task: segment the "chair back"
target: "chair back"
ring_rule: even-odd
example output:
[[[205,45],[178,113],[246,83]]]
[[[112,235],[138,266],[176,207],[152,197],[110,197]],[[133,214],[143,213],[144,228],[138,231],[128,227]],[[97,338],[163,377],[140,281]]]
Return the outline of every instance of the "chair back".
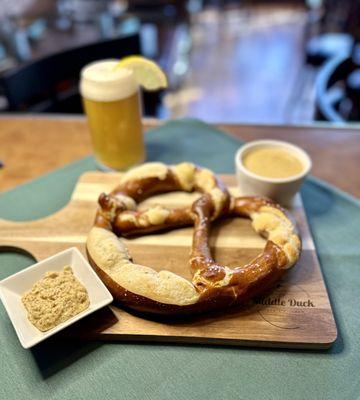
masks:
[[[10,111],[67,112],[81,112],[81,104],[78,91],[78,86],[80,71],[83,66],[95,60],[112,58],[119,59],[128,55],[141,54],[139,34],[135,34],[114,39],[102,41],[54,54],[32,62],[8,72],[1,78],[0,83],[7,98]],[[66,103],[71,106],[67,109]],[[76,101],[72,101],[75,95]]]
[[[349,118],[342,113],[343,104],[347,105],[349,100],[346,85],[347,78],[356,67],[350,57],[344,55],[340,55],[329,60],[322,66],[318,74],[315,85],[316,97],[316,103],[315,120],[323,120],[338,123],[347,123]],[[357,104],[354,104],[355,108],[359,108]]]

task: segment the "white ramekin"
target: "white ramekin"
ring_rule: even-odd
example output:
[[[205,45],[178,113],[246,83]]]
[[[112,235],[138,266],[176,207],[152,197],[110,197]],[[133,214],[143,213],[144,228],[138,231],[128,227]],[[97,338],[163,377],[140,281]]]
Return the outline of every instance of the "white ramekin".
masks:
[[[256,195],[268,197],[285,206],[291,206],[293,198],[299,190],[301,185],[310,171],[312,166],[311,160],[308,154],[299,147],[284,141],[270,140],[259,140],[250,142],[240,147],[236,154],[235,159],[236,174],[238,186],[241,195]],[[263,147],[271,147],[282,148],[294,154],[303,163],[304,169],[300,174],[285,178],[269,178],[258,175],[250,171],[244,166],[243,161],[244,157],[252,150]]]

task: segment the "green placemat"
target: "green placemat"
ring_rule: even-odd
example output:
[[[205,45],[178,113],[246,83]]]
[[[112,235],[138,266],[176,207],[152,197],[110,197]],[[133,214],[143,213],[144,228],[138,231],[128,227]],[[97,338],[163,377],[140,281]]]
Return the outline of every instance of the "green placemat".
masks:
[[[80,342],[65,345],[55,341],[44,342],[30,351],[22,349],[4,309],[0,305],[0,399],[177,399],[181,400],[202,399],[360,399],[360,371],[360,315],[358,302],[360,290],[360,206],[355,199],[321,182],[311,179],[303,187],[303,199],[314,236],[338,327],[339,335],[333,347],[327,351],[295,351],[206,346]],[[233,158],[239,145],[238,141],[203,123],[193,120],[171,122],[146,134],[149,159],[173,163],[190,160],[219,172],[233,173]],[[93,158],[86,158],[0,196],[0,217],[21,220],[38,218],[53,213],[68,201],[78,177],[84,172],[95,168]],[[31,260],[23,256],[11,254],[0,254],[0,279],[31,264]]]

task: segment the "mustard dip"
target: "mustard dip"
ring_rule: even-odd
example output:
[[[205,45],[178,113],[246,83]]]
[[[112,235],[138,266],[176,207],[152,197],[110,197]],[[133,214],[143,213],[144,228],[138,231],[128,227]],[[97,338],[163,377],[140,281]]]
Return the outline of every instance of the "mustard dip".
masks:
[[[54,271],[46,273],[44,277],[33,285],[32,289],[23,295],[21,300],[27,311],[29,321],[38,329],[43,332],[53,328],[88,308],[90,304],[89,296],[86,289],[74,275],[70,266],[65,266],[61,272]]]
[[[271,178],[287,178],[301,173],[304,169],[302,162],[291,152],[279,147],[263,147],[254,149],[244,156],[243,161],[244,166],[250,171],[261,176]]]

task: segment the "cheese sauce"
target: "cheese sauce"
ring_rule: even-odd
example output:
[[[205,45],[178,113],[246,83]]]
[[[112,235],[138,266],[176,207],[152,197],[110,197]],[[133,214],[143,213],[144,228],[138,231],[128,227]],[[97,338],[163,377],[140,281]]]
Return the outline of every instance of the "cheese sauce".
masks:
[[[243,161],[245,168],[254,173],[261,176],[271,178],[286,178],[300,174],[304,169],[302,162],[292,153],[284,148],[272,147],[263,147],[252,150],[244,156]]]

